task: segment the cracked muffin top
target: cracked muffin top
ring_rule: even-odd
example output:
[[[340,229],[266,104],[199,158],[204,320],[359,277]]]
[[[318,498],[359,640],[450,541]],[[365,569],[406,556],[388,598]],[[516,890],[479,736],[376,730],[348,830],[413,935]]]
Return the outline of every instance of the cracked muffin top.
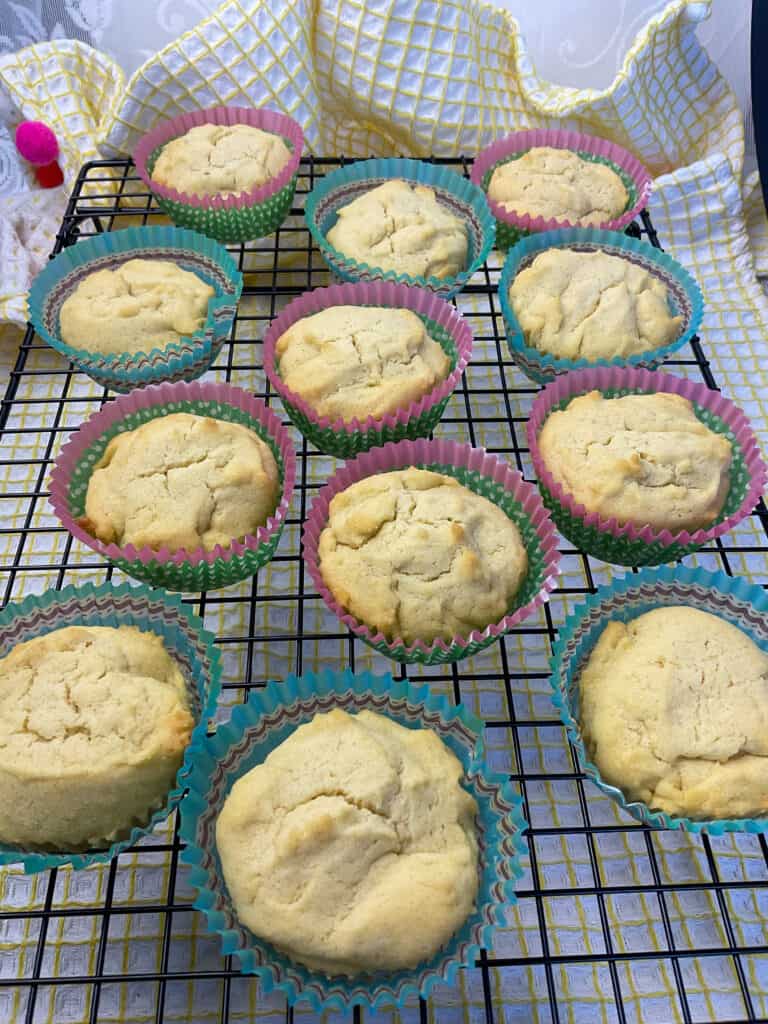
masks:
[[[0,841],[72,850],[99,843],[146,821],[171,787],[194,726],[183,676],[158,635],[131,627],[76,626],[59,629],[17,645],[0,663]]]
[[[730,486],[731,444],[727,438],[709,429],[696,415],[691,402],[676,394],[660,393],[607,398],[597,391],[573,398],[564,409],[551,413],[537,438],[541,457],[558,484],[589,511],[625,524],[649,525],[656,530],[691,531],[710,525],[720,515]]]
[[[335,495],[329,506],[328,522],[320,537],[318,548],[319,569],[334,598],[359,620],[390,639],[401,638],[408,644],[468,634],[503,619],[527,571],[527,555],[517,526],[493,502],[461,485],[455,478],[427,470],[412,468],[368,476]]]
[[[598,767],[605,781],[620,788],[629,800],[639,800],[658,811],[700,819],[757,817],[768,813],[768,657],[743,630],[712,614],[685,605],[657,608],[627,623],[614,621],[607,624],[580,675],[579,684],[581,724],[589,757]]]
[[[493,172],[488,187],[488,196],[510,212],[535,217],[552,218],[583,226],[596,226],[619,217],[626,209],[629,197],[621,178],[614,170],[604,164],[583,159],[574,151],[549,147],[534,147],[518,158],[497,166]]]
[[[517,274],[509,290],[509,299],[529,346],[559,358],[595,360],[630,356],[667,345],[680,335],[682,317],[670,314],[666,285],[644,268],[627,259],[604,252],[581,252],[570,249],[553,248],[540,253],[531,264]]]
[[[337,708],[300,726],[259,765],[236,781],[217,820],[216,841],[225,880],[240,921],[299,962],[329,975],[370,973],[410,968],[432,957],[461,925],[474,907],[478,887],[478,850],[474,819],[477,808],[474,798],[461,788],[462,765],[436,734],[427,729],[408,729],[381,715],[364,710],[354,716]]]
[[[335,306],[296,321],[276,342],[279,375],[288,387],[303,398],[319,415],[344,420],[378,418],[406,407],[432,390],[451,370],[450,360],[440,345],[429,336],[421,319],[411,310],[354,306]]]
[[[337,210],[338,221],[327,234],[328,242],[343,255],[375,268],[413,276],[445,278],[454,276],[466,268],[468,247],[467,227],[464,221],[438,202],[434,191],[426,186],[414,185],[400,179],[392,179],[370,190]]]
[[[60,333],[63,341],[74,348],[107,354],[149,352],[155,348],[162,349],[203,328],[207,318],[209,301],[215,294],[214,288],[194,274],[169,261],[150,259],[131,259],[112,270],[104,269],[88,274],[62,304],[60,312]]]
[[[171,550],[226,547],[265,524],[277,505],[280,474],[272,451],[256,433],[242,424],[185,413],[172,413],[112,437],[89,480],[82,527],[103,542]]]
[[[237,195],[262,185],[277,175],[290,160],[291,153],[281,136],[244,124],[221,126],[208,123],[193,128],[164,145],[151,172],[151,178],[160,184],[174,188],[183,193],[200,196],[224,196]]]

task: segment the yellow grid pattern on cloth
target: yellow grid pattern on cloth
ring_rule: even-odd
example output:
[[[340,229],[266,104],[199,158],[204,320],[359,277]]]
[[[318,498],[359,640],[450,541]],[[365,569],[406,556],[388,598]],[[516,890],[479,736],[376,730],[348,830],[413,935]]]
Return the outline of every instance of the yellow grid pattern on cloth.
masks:
[[[0,78],[26,117],[53,118],[70,174],[84,158],[128,149],[159,118],[213,102],[268,103],[298,118],[314,153],[466,153],[513,127],[555,124],[606,134],[635,151],[656,174],[696,161],[659,179],[651,208],[662,242],[698,278],[706,299],[702,343],[723,389],[745,409],[766,448],[766,404],[760,386],[768,307],[755,278],[743,215],[754,238],[768,237],[754,191],[744,209],[739,184],[742,154],[741,118],[734,101],[692,33],[708,5],[674,2],[640,34],[612,88],[602,93],[560,89],[537,79],[511,17],[468,0],[433,0],[423,3],[289,0],[280,4],[229,2],[142,67],[124,89],[109,60],[78,44],[47,44],[0,60]],[[566,837],[536,836],[534,847],[550,954],[604,953],[600,911],[607,915],[616,952],[667,949],[662,908],[653,893],[592,896],[594,858],[602,885],[652,885],[650,842],[666,883],[686,885],[712,881],[700,844],[678,833],[597,833],[590,851],[576,785],[567,779],[528,783],[530,818],[535,827],[568,826],[577,830]],[[67,397],[84,400],[59,407],[58,353],[32,351],[9,424],[0,476],[3,493],[29,494],[45,480],[42,466],[50,427],[75,428],[102,392],[84,375],[74,375]],[[297,562],[273,562],[259,573],[259,589],[276,600],[256,603],[253,623],[248,604],[210,601],[205,610],[206,625],[218,635],[270,634],[267,645],[230,644],[222,647],[225,683],[253,678],[282,678],[295,667],[294,647],[283,638],[297,629],[296,604],[278,600],[298,590]],[[464,663],[462,695],[470,710],[489,720],[550,717],[546,643],[517,634]],[[138,911],[111,917],[104,972],[129,976],[159,969],[166,921],[163,914],[140,914],[141,907],[165,900],[169,859],[161,854],[137,852],[120,858],[114,903]],[[57,571],[24,571],[60,560],[66,540],[45,502],[35,502],[26,543],[8,533],[0,534],[0,561],[19,559],[13,600],[56,584]],[[618,961],[615,976],[630,1020],[649,1023],[683,1020],[670,960]],[[615,1021],[613,978],[605,963],[557,966],[552,978],[564,1021]],[[710,957],[680,960],[693,1019],[735,1018],[744,1010],[731,959]],[[674,890],[665,896],[665,911],[678,949],[723,945],[723,913],[710,890]],[[547,979],[540,964],[491,972],[491,997],[497,1020],[550,1021]],[[39,918],[5,920],[0,933],[0,1021],[24,1019],[25,990],[2,986],[2,979],[30,976],[38,940]],[[43,974],[74,975],[92,972],[99,945],[99,917],[62,917],[50,923]],[[178,980],[166,986],[164,1020],[199,1024],[220,1020],[221,982]],[[173,912],[172,970],[200,970],[220,964],[217,942],[206,936],[199,913]],[[104,985],[98,1020],[142,1024],[156,1019],[156,982]],[[479,971],[467,971],[456,988],[439,987],[429,1005],[430,1020],[466,1024],[483,1016],[484,998]],[[568,772],[573,766],[559,726],[519,730],[519,755],[527,771]],[[541,937],[533,899],[511,908],[491,950],[497,956],[542,956]],[[96,907],[105,897],[108,867],[60,872],[53,906],[65,909]],[[763,891],[734,889],[724,895],[740,943],[765,944],[768,911]],[[87,990],[75,985],[40,990],[34,1020],[49,1024],[84,1024],[90,1015]],[[712,840],[723,881],[765,880],[766,861],[740,836]],[[283,1001],[263,995],[254,980],[242,977],[230,985],[230,1021],[284,1021]],[[0,901],[5,909],[41,910],[47,879],[0,869]],[[499,390],[475,397],[476,443],[499,445],[497,417],[507,413]],[[309,671],[346,662],[347,640],[311,639],[303,643],[304,668]],[[742,958],[757,1014],[768,1013],[768,969],[763,957]],[[520,771],[508,728],[493,728],[488,733],[489,758],[499,771]],[[74,543],[65,583],[103,579],[88,548]],[[728,555],[734,573],[768,580],[767,556],[747,551]],[[336,622],[319,600],[304,603],[305,633],[336,632]],[[589,788],[591,824],[627,824],[615,805]],[[0,502],[6,525],[23,528],[31,500],[22,496]],[[584,566],[578,556],[564,556],[562,585],[584,586]],[[255,347],[237,358],[252,367],[267,320],[239,326]],[[498,374],[490,367],[470,366],[471,387],[498,388]],[[261,373],[233,367],[232,382],[251,391],[263,388]],[[366,1021],[417,1021],[418,1006],[400,1012],[365,1013]],[[391,664],[367,648],[359,652],[355,667],[386,671]],[[582,598],[560,593],[550,607],[557,624]],[[0,337],[0,373],[14,365],[16,339]],[[457,303],[479,330],[480,299],[463,294]],[[311,459],[311,482],[322,483],[334,466],[333,459]],[[467,440],[462,423],[443,423],[438,436]],[[240,314],[265,317],[269,309],[250,297]],[[280,550],[297,551],[299,530],[289,526]],[[182,870],[175,889],[177,904],[192,898]],[[477,342],[475,360],[496,358],[493,343]],[[445,418],[461,418],[463,397],[454,395]],[[526,416],[530,403],[513,394],[513,415]],[[594,562],[595,582],[608,582],[613,570]],[[687,562],[714,569],[716,561],[703,553]],[[432,688],[451,696],[452,685],[442,677]],[[231,689],[222,702],[221,717],[240,692]],[[527,863],[520,889],[530,888],[533,866]],[[225,593],[250,595],[251,580]],[[55,434],[52,456],[67,435],[63,428]],[[511,681],[508,694],[501,684],[506,664]],[[741,537],[757,528],[751,520],[740,528]],[[529,625],[545,629],[543,611]],[[316,1020],[315,1015],[299,1011],[296,1020]],[[167,823],[156,834],[169,839]]]

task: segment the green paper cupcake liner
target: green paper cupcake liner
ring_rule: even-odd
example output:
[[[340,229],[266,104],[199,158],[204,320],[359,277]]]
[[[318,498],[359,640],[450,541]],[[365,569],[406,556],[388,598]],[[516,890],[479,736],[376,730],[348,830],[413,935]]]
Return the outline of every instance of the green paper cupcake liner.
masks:
[[[719,393],[697,383],[660,372],[623,367],[597,367],[558,376],[535,399],[527,427],[528,440],[542,498],[560,532],[578,548],[607,562],[631,566],[654,565],[679,559],[725,533],[748,515],[756,505],[765,486],[766,472],[756,440],[743,412]],[[692,402],[697,416],[712,430],[727,437],[731,443],[733,456],[730,472],[730,487],[721,513],[710,527],[692,532],[655,531],[648,525],[622,524],[585,509],[555,481],[541,455],[538,438],[545,421],[551,413],[565,407],[574,397],[597,390],[607,397],[618,397],[629,394],[674,393]]]
[[[454,390],[471,357],[473,338],[469,325],[456,309],[431,292],[388,281],[376,281],[341,284],[305,293],[290,303],[270,325],[264,338],[264,368],[270,382],[280,396],[288,416],[301,433],[319,449],[342,458],[348,458],[374,447],[401,440],[425,437],[436,427]],[[451,369],[446,379],[417,401],[382,417],[347,421],[321,416],[300,396],[286,386],[280,375],[275,346],[281,337],[296,321],[325,309],[342,305],[409,309],[421,318],[430,337],[439,343],[451,361]]]
[[[190,384],[161,385],[137,390],[110,403],[83,424],[62,449],[51,474],[50,501],[57,516],[72,535],[135,578],[170,590],[197,591],[226,587],[251,576],[272,558],[279,542],[295,483],[295,454],[289,435],[276,415],[260,401],[238,388],[225,384],[195,382]],[[227,549],[217,545],[211,552],[200,548],[194,551],[142,548],[103,543],[84,530],[77,520],[84,514],[88,484],[94,468],[112,437],[159,417],[180,411],[240,423],[257,433],[271,449],[279,470],[281,492],[277,507],[266,523],[253,534],[233,541]]]
[[[303,135],[300,127],[291,117],[263,108],[248,108],[219,106],[184,114],[161,123],[139,141],[133,155],[138,173],[165,213],[178,225],[190,228],[224,243],[240,243],[272,234],[284,221],[292,206],[303,145]],[[282,137],[291,152],[291,158],[279,174],[265,184],[232,196],[201,196],[184,193],[155,181],[152,177],[152,170],[163,146],[193,128],[204,124],[226,126],[245,124]]]

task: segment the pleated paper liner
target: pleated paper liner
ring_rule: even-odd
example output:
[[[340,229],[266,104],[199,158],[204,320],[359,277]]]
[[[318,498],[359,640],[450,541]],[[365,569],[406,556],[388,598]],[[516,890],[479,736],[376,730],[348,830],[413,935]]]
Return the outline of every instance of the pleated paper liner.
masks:
[[[606,795],[639,822],[656,828],[680,830],[717,836],[729,832],[768,832],[768,818],[746,819],[694,819],[672,815],[650,808],[644,802],[627,800],[621,790],[603,780],[597,767],[588,758],[581,731],[579,709],[579,675],[606,625],[611,621],[629,621],[658,607],[686,605],[716,615],[744,631],[764,651],[768,652],[768,596],[762,588],[721,572],[709,572],[684,566],[666,566],[625,576],[599,589],[571,614],[560,631],[554,650],[551,682],[554,702],[576,751],[581,770]]]
[[[100,385],[122,393],[142,385],[195,379],[205,372],[216,358],[231,330],[242,289],[242,276],[226,250],[216,242],[192,231],[166,226],[129,227],[115,232],[105,232],[67,247],[46,265],[33,282],[28,299],[29,318],[38,334],[49,344]],[[130,259],[168,260],[195,274],[215,289],[216,294],[209,302],[207,319],[203,327],[190,336],[161,348],[151,346],[151,339],[147,339],[148,351],[138,353],[106,354],[72,347],[61,340],[59,318],[61,306],[88,274],[105,269],[113,270]]]
[[[472,655],[492,644],[547,600],[556,583],[559,559],[555,531],[534,487],[527,483],[502,460],[482,449],[443,440],[401,441],[373,449],[344,464],[315,497],[306,519],[303,534],[303,555],[310,575],[325,603],[351,632],[382,654],[400,662],[434,664],[454,662]],[[388,638],[359,621],[337,602],[324,581],[318,559],[319,537],[327,523],[330,502],[336,494],[364,477],[413,466],[429,469],[455,478],[463,485],[497,504],[519,529],[528,557],[527,573],[505,616],[500,620],[468,635],[406,644],[400,637]]]
[[[765,486],[766,470],[755,438],[745,414],[725,397],[701,384],[656,371],[628,368],[598,367],[559,376],[536,397],[527,426],[528,440],[534,467],[543,499],[561,533],[578,548],[607,562],[633,566],[652,565],[674,561],[722,536],[752,512]],[[543,460],[538,444],[538,437],[547,418],[552,412],[565,407],[573,397],[597,390],[607,397],[665,392],[679,395],[692,402],[697,417],[712,430],[727,437],[732,445],[733,459],[730,471],[730,486],[721,514],[711,526],[691,532],[687,531],[654,530],[648,525],[620,524],[595,512],[589,512],[556,482]]]
[[[612,231],[621,231],[647,206],[652,184],[649,173],[631,153],[611,141],[579,132],[556,129],[532,129],[512,133],[486,147],[476,156],[471,173],[471,180],[486,193],[494,170],[499,166],[520,157],[533,148],[546,147],[571,150],[584,160],[601,163],[613,170],[621,179],[628,194],[627,206],[621,215],[595,226]],[[579,226],[566,220],[536,216],[507,210],[500,204],[488,197],[488,202],[497,226],[496,239],[497,249],[507,250],[523,237],[536,232]]]
[[[447,298],[459,292],[484,262],[494,243],[495,227],[484,193],[467,179],[446,167],[406,158],[381,158],[356,162],[343,166],[322,178],[307,197],[305,208],[306,223],[328,266],[342,281],[365,281],[380,280],[395,281],[424,288]],[[338,210],[363,194],[391,179],[402,179],[414,185],[423,185],[433,189],[439,202],[466,223],[469,237],[467,270],[448,278],[422,277],[379,268],[346,256],[328,242],[327,233],[336,223]]]
[[[83,424],[62,449],[53,468],[50,483],[50,501],[57,516],[73,536],[135,578],[172,590],[198,591],[225,587],[251,576],[272,558],[282,533],[295,482],[296,468],[295,452],[289,435],[277,416],[259,400],[240,389],[223,383],[196,382],[189,384],[168,384],[139,389],[108,404]],[[168,551],[103,543],[83,529],[76,520],[84,514],[88,484],[94,468],[112,437],[156,418],[182,412],[240,423],[257,433],[270,448],[276,460],[280,476],[280,494],[277,506],[265,525],[225,548]]]
[[[198,892],[194,905],[205,914],[209,930],[220,935],[224,955],[232,955],[243,972],[257,975],[264,995],[276,992],[314,1012],[326,1009],[343,1011],[355,1006],[402,1006],[413,996],[427,997],[437,984],[454,984],[460,966],[473,966],[480,949],[490,944],[495,926],[504,922],[505,909],[515,902],[514,883],[521,875],[520,856],[528,850],[521,836],[527,827],[521,813],[522,803],[506,777],[492,771],[486,762],[482,724],[461,705],[455,706],[428,690],[381,675],[326,672],[289,678],[281,683],[270,682],[265,690],[252,690],[247,703],[234,708],[231,721],[218,727],[215,737],[199,737],[188,753],[189,793],[183,804],[180,834],[185,846],[180,859],[191,867],[189,882]],[[325,975],[298,964],[240,924],[223,878],[215,841],[216,820],[234,781],[259,764],[300,725],[335,707],[354,714],[366,708],[407,727],[432,729],[460,760],[464,770],[462,786],[476,798],[479,810],[477,821],[480,863],[480,885],[475,910],[448,943],[429,961],[412,970],[350,977]]]
[[[224,243],[239,243],[270,235],[280,227],[291,209],[303,146],[303,133],[298,123],[286,115],[263,108],[246,108],[231,106],[216,106],[210,108],[189,112],[159,123],[139,141],[133,155],[138,173],[163,210],[175,224],[193,229]],[[202,196],[182,192],[152,179],[152,170],[163,146],[193,128],[208,123],[221,126],[244,124],[281,136],[291,153],[291,159],[276,176],[264,184],[232,196]]]
[[[214,644],[215,637],[204,629],[202,621],[176,597],[143,586],[88,583],[80,587],[69,586],[59,591],[49,590],[40,595],[30,595],[17,604],[8,604],[0,614],[0,657],[5,657],[16,645],[52,631],[74,625],[114,627],[133,626],[160,636],[167,650],[179,665],[185,679],[191,709],[196,725],[191,741],[206,731],[208,719],[213,716],[220,687],[220,655]],[[186,762],[178,771],[175,784],[161,805],[147,811],[147,820],[127,823],[124,834],[105,842],[103,849],[66,852],[42,849],[24,849],[11,845],[0,845],[0,864],[21,863],[26,874],[68,865],[76,869],[109,861],[148,833],[167,816],[180,801],[186,788],[189,766]]]
[[[429,291],[388,281],[374,281],[342,284],[307,292],[292,301],[269,326],[264,339],[264,366],[267,377],[282,399],[283,405],[292,422],[318,449],[342,458],[348,458],[368,449],[407,438],[413,439],[426,436],[435,428],[471,356],[473,337],[468,323],[455,308]],[[448,377],[420,399],[380,418],[354,419],[347,421],[319,415],[308,402],[288,387],[280,376],[275,349],[278,339],[297,321],[325,309],[341,305],[410,309],[419,316],[431,338],[439,343],[452,362]]]
[[[517,242],[507,256],[499,283],[498,295],[503,314],[509,348],[513,359],[528,377],[544,385],[558,375],[572,370],[600,366],[628,366],[654,368],[688,343],[699,329],[703,314],[703,298],[696,282],[681,265],[664,252],[645,242],[615,231],[607,231],[589,228],[569,228],[529,235]],[[519,272],[529,267],[540,253],[553,248],[589,252],[601,251],[625,259],[647,271],[667,288],[671,314],[683,316],[683,324],[679,336],[671,344],[633,355],[591,361],[583,358],[573,359],[557,357],[528,345],[509,298],[509,290]]]

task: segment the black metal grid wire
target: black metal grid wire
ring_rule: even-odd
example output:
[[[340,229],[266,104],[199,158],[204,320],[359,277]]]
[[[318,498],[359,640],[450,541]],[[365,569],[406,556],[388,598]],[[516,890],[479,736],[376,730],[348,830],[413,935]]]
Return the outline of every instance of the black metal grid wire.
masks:
[[[511,775],[525,802],[530,864],[518,889],[519,907],[534,936],[525,949],[484,951],[458,994],[415,1004],[402,1012],[406,1020],[567,1021],[766,1020],[761,954],[765,951],[768,896],[768,846],[763,836],[739,838],[739,850],[751,859],[749,877],[736,877],[719,841],[703,837],[688,840],[705,876],[681,882],[670,867],[660,835],[623,819],[616,823],[595,809],[594,791],[579,773],[573,751],[565,771],[531,762],[528,736],[563,730],[553,712],[521,703],[520,692],[543,683],[563,599],[573,604],[605,576],[605,567],[566,545],[563,559],[572,566],[540,620],[523,623],[514,633],[539,647],[542,657],[520,661],[505,641],[500,644],[501,671],[482,662],[429,669],[407,666],[408,679],[445,688],[459,701],[475,686],[498,692],[500,713],[485,715],[489,732],[509,736]],[[177,967],[172,957],[175,930],[188,927],[193,910],[181,883],[180,844],[175,830],[166,837],[149,837],[139,848],[163,864],[165,884],[160,897],[135,905],[116,898],[127,853],[110,864],[98,894],[73,906],[61,905],[62,870],[48,873],[31,911],[0,902],[0,940],[12,924],[29,919],[33,937],[30,957],[14,977],[0,969],[0,990],[21,989],[15,1021],[60,1020],[56,997],[72,986],[85,992],[80,1019],[93,1023],[122,1019],[106,1006],[105,989],[150,992],[149,1004],[135,1020],[242,1021],[233,987],[257,983],[242,979],[229,957],[207,958],[204,967]],[[11,470],[0,500],[26,501],[21,529],[0,519],[0,540],[11,536],[10,556],[0,567],[0,599],[5,604],[38,575],[60,587],[88,573],[111,579],[114,570],[89,551],[75,556],[72,539],[49,517],[40,524],[50,466],[63,438],[110,396],[84,393],[76,385],[77,373],[57,358],[38,367],[34,356],[46,347],[29,328],[25,334],[0,407],[0,429],[4,430],[0,466]],[[279,634],[291,672],[302,673],[309,643],[336,641],[343,652],[338,668],[359,665],[362,645],[332,620],[317,631],[306,610],[313,600],[299,555],[298,529],[319,481],[312,465],[320,456],[303,441],[298,444],[297,492],[289,524],[274,562],[293,563],[298,588],[288,593],[265,589],[261,573],[246,587],[186,597],[202,616],[219,606],[247,605],[247,629],[218,635],[218,644],[246,649],[241,673],[224,681],[232,700],[267,680],[259,677],[260,647],[276,640],[256,613],[264,603],[294,608],[293,630]],[[496,289],[500,267],[486,264],[463,293],[475,301],[476,355],[439,430],[491,448],[531,477],[525,442],[525,407],[537,390],[513,365],[506,348]],[[219,378],[238,383],[238,374],[262,368],[246,358],[279,308],[304,290],[330,283],[302,221],[289,220],[272,239],[230,249],[243,269],[253,255],[267,256],[268,265],[248,278],[244,294],[266,299],[268,310],[253,317],[243,312],[216,364]],[[81,169],[56,240],[54,253],[86,235],[156,218],[159,212],[127,160],[92,161]],[[155,970],[116,971],[109,951],[124,915],[156,915],[161,952]],[[719,540],[702,554],[702,564],[734,573],[747,560],[768,565],[768,515],[763,504],[753,515],[754,527]],[[575,896],[595,905],[599,924],[594,945],[557,952],[559,935],[548,911],[550,902]],[[51,955],[51,931],[64,919],[92,922],[91,945],[95,951],[86,970],[66,971]],[[680,916],[672,901],[706,893],[719,920],[720,942],[681,939]],[[608,904],[626,897],[652,903],[656,938],[630,941],[618,934]],[[693,975],[709,958],[727,966],[736,983],[726,1014],[715,1010]],[[542,850],[555,841],[581,844],[585,875],[551,884]],[[603,857],[606,845],[625,841],[645,865],[642,882],[611,882]],[[645,1009],[631,979],[645,965],[663,965],[673,988],[669,1001]],[[577,818],[563,825],[555,814],[545,822],[532,804],[534,792],[566,786],[576,795]],[[215,1013],[204,1015],[194,998],[186,1015],[171,1014],[168,987],[184,983],[215,987]],[[717,385],[697,338],[683,357],[666,365],[673,371]],[[567,994],[562,972],[593,969],[603,996],[597,1002]],[[302,161],[294,215],[300,214],[300,200],[320,176],[344,160],[307,158]],[[755,899],[757,929],[747,934],[733,914],[733,899],[746,891]],[[539,995],[507,1001],[499,992],[531,975]],[[626,230],[660,245],[649,216],[645,213]],[[43,440],[32,456],[5,453],[26,435]],[[50,559],[32,557],[40,540],[59,534],[60,545]],[[54,397],[35,397],[30,386],[35,375],[53,383]],[[265,1017],[292,1020],[295,1013],[271,1001]],[[262,373],[256,394],[277,405]],[[469,160],[439,160],[467,175]],[[297,263],[288,270],[278,263],[278,254],[292,253]],[[488,415],[485,400],[492,395],[501,411]],[[381,1015],[357,1010],[354,1019],[375,1020]]]

